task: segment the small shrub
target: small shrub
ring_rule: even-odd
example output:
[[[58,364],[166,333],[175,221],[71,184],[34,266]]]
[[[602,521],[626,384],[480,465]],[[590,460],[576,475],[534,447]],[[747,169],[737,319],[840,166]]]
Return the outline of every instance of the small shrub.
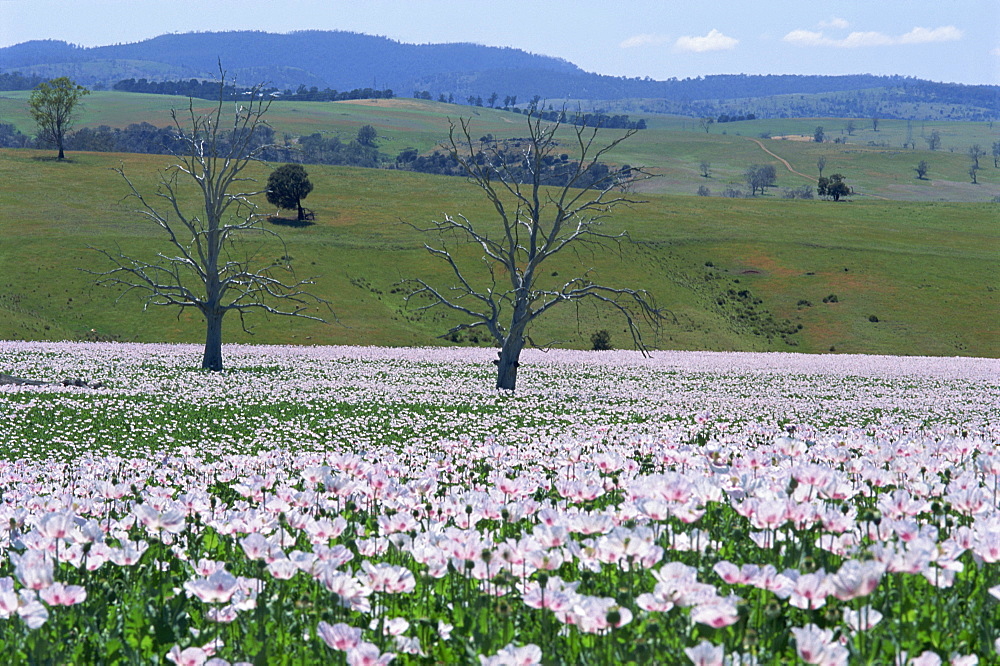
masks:
[[[800,299],[797,304],[798,307],[812,307],[812,303],[809,301],[804,299]],[[824,299],[824,302],[826,302],[826,299]]]
[[[605,328],[592,334],[590,338],[592,345],[592,349],[596,351],[609,350],[613,349],[611,342],[611,338],[610,334]]]
[[[870,315],[868,319],[870,323],[877,323],[879,322],[879,318],[875,315]]]
[[[837,303],[839,300],[836,294],[831,294],[823,298],[823,303]]]
[[[706,197],[711,196],[711,191],[707,186],[701,185],[697,191],[697,195]]]

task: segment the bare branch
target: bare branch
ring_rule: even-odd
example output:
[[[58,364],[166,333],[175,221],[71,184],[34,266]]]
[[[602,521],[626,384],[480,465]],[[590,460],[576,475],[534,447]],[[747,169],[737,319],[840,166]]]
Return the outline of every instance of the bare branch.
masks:
[[[275,239],[287,259],[288,251],[278,232],[262,227],[254,198],[263,192],[245,185],[256,181],[244,174],[265,147],[256,137],[266,125],[264,118],[272,101],[258,95],[261,86],[253,87],[247,100],[234,103],[231,126],[225,121],[228,105],[225,99],[225,72],[221,72],[219,102],[206,115],[199,115],[190,99],[186,113],[171,112],[172,122],[185,147],[176,162],[162,171],[154,200],[144,196],[127,176],[123,166],[113,170],[126,182],[127,198],[139,202],[135,212],[163,231],[169,252],[158,252],[154,261],[146,261],[117,252],[96,249],[115,265],[107,271],[94,273],[101,278],[97,283],[122,288],[118,301],[126,294],[138,292],[145,295],[144,310],[153,304],[198,309],[205,318],[207,330],[203,369],[222,370],[221,325],[226,312],[237,311],[244,330],[249,331],[244,315],[252,311],[324,321],[308,312],[312,306],[330,304],[306,290],[313,280],[280,280],[272,272],[290,265],[259,261],[259,252],[266,247],[259,237]],[[180,184],[191,180],[199,192],[196,215],[188,215]],[[256,248],[250,246],[251,238],[257,238]]]
[[[447,150],[493,206],[501,231],[492,234],[463,215],[448,216],[425,227],[408,224],[416,230],[479,245],[492,286],[484,290],[477,287],[446,246],[424,245],[427,252],[448,264],[455,282],[444,290],[418,278],[404,281],[413,288],[407,296],[407,304],[421,297],[430,300],[416,308],[417,312],[443,306],[467,320],[453,326],[447,334],[478,327],[487,327],[500,347],[497,388],[514,389],[519,352],[531,339],[527,329],[535,320],[562,303],[591,300],[624,316],[636,347],[646,352],[641,329],[658,327],[666,317],[646,291],[595,284],[587,277],[589,270],[554,289],[539,288],[537,284],[544,262],[565,250],[585,248],[593,253],[630,239],[626,231],[606,233],[601,226],[617,207],[644,203],[630,193],[629,185],[652,176],[640,167],[614,171],[603,164],[608,153],[635,133],[633,129],[604,143],[599,127],[572,126],[576,162],[558,161],[559,169],[552,168],[560,123],[547,124],[531,113],[527,120],[528,138],[523,142],[473,141],[470,119],[451,121]],[[497,290],[497,277],[505,275],[510,284],[507,289]]]

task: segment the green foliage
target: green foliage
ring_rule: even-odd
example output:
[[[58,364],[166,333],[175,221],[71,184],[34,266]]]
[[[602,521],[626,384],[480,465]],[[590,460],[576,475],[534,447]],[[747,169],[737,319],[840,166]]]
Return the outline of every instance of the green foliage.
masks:
[[[378,137],[377,132],[373,126],[369,124],[366,124],[359,128],[356,139],[358,143],[364,146],[372,147],[376,146],[376,142]]]
[[[301,203],[313,189],[313,185],[309,179],[306,171],[300,164],[287,164],[273,171],[268,178],[266,198],[269,203],[283,209],[297,209],[298,221],[306,219]]]
[[[67,77],[59,77],[38,85],[29,98],[28,102],[31,115],[37,125],[39,140],[46,143],[53,144],[58,148],[58,159],[64,159],[64,137],[72,129],[75,118],[75,112],[80,99],[90,91],[78,85]]]
[[[610,333],[606,329],[602,329],[592,334],[590,338],[592,350],[598,351],[609,350],[613,349]]]
[[[828,177],[820,177],[817,182],[817,192],[819,196],[829,196],[835,201],[839,201],[842,197],[851,193],[850,189],[844,181],[844,175],[836,173]]]

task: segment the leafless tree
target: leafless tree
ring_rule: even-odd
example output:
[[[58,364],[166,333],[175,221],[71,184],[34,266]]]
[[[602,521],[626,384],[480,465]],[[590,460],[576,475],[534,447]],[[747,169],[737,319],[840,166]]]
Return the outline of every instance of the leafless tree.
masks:
[[[981,145],[977,143],[970,146],[967,152],[974,167],[977,171],[980,167],[979,159],[987,154],[982,148]]]
[[[515,151],[497,141],[473,142],[469,119],[452,124],[446,148],[490,203],[499,224],[474,222],[464,215],[447,216],[427,227],[413,227],[440,236],[442,247],[425,244],[427,251],[449,265],[455,283],[443,289],[417,277],[406,281],[412,288],[407,301],[424,298],[430,301],[417,309],[441,307],[457,312],[465,321],[451,328],[445,336],[469,329],[485,328],[499,348],[496,388],[515,390],[520,353],[526,344],[536,345],[529,335],[530,325],[557,306],[590,299],[624,316],[636,347],[644,351],[642,325],[658,326],[665,316],[647,292],[628,288],[616,288],[594,283],[586,266],[568,280],[542,270],[544,264],[554,256],[579,250],[602,251],[629,238],[626,232],[610,233],[603,230],[603,223],[616,207],[642,203],[621,185],[623,177],[631,183],[651,177],[642,168],[609,169],[600,160],[637,130],[630,130],[608,142],[603,140],[599,128],[543,122],[539,117],[528,115],[528,135]],[[475,267],[464,265],[446,244],[449,238],[481,248],[485,276],[477,275]],[[556,137],[561,131],[570,138],[577,161],[560,161],[553,153],[563,151]],[[558,162],[561,170],[553,171],[549,165]]]
[[[116,265],[100,275],[98,283],[123,288],[121,296],[136,291],[144,296],[144,309],[152,305],[175,306],[181,312],[193,308],[201,313],[207,325],[202,369],[222,371],[222,320],[228,312],[237,312],[244,330],[250,332],[244,315],[253,311],[324,321],[309,313],[311,306],[327,303],[303,289],[313,281],[295,279],[280,235],[264,227],[253,198],[263,193],[245,172],[265,146],[259,142],[270,100],[262,96],[260,85],[254,88],[237,103],[224,100],[225,75],[221,75],[219,103],[202,116],[191,101],[186,112],[171,111],[173,125],[184,146],[175,163],[161,171],[157,192],[144,196],[121,167],[115,170],[125,181],[128,191],[126,198],[137,201],[135,212],[159,228],[166,245],[152,261],[128,256],[119,251],[95,248]],[[261,260],[255,255],[269,240],[277,241],[283,251],[281,260]],[[293,276],[287,281],[275,276],[280,269]]]

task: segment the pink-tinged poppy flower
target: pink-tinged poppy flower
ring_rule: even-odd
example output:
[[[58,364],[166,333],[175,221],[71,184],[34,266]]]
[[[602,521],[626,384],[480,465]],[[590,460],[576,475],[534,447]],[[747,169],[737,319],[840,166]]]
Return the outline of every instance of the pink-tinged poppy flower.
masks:
[[[365,560],[360,564],[367,575],[367,584],[373,591],[391,593],[407,593],[413,591],[416,585],[415,578],[409,568],[384,563],[372,564],[369,560]]]
[[[825,573],[809,573],[800,575],[794,580],[794,584],[789,597],[789,604],[802,609],[818,609],[825,605],[827,596],[833,594],[833,586]]]
[[[715,628],[720,628],[736,623],[739,619],[739,615],[737,607],[725,600],[721,600],[700,605],[693,608],[691,612],[691,620],[697,623],[706,625]]]
[[[277,558],[266,566],[267,570],[274,579],[281,580],[290,580],[299,570],[298,566],[288,558]]]
[[[49,616],[48,610],[38,600],[36,594],[33,590],[21,589],[18,594],[19,602],[17,612],[19,616],[30,629],[36,629],[42,626],[47,620]]]
[[[355,628],[343,623],[339,623],[332,625],[322,621],[317,625],[317,632],[321,639],[330,647],[337,650],[344,651],[357,647],[361,641],[362,632],[360,628]]]
[[[822,666],[839,666],[847,664],[848,651],[834,639],[833,631],[826,629],[821,629],[815,625],[809,624],[804,627],[796,627],[791,629],[796,641],[796,651],[800,658],[808,664],[816,664]]]
[[[206,603],[227,603],[238,589],[238,581],[236,577],[224,570],[220,570],[207,577],[187,581],[182,585],[188,593]]]
[[[942,664],[942,660],[940,656],[933,652],[928,650],[915,657],[909,662],[909,666],[939,666]]]
[[[978,666],[979,662],[979,657],[976,655],[953,655],[949,661],[949,666]]]
[[[208,656],[202,648],[198,647],[191,647],[181,650],[180,646],[174,645],[166,655],[166,659],[179,666],[205,666]]]
[[[685,653],[695,666],[723,666],[724,654],[724,646],[716,646],[706,640],[702,640],[697,646],[689,648],[685,648]]]
[[[39,597],[50,606],[71,606],[82,602],[87,598],[87,593],[84,587],[76,585],[71,585],[67,586],[57,582],[50,586],[39,591]]]
[[[541,648],[534,644],[530,644],[520,647],[516,647],[511,643],[500,650],[496,655],[490,656],[479,655],[479,659],[481,666],[540,666],[543,654]]]
[[[839,570],[828,578],[833,590],[833,595],[840,600],[845,601],[860,597],[868,596],[876,589],[885,571],[885,564],[874,560],[863,561],[852,560],[845,561]]]
[[[847,626],[856,632],[868,630],[880,622],[883,616],[879,611],[874,609],[869,606],[865,606],[858,610],[843,608],[844,621]]]
[[[438,635],[441,639],[445,641],[450,640],[451,633],[455,626],[439,620],[437,630]]]
[[[63,540],[67,539],[70,535],[74,526],[75,514],[68,512],[51,512],[44,515],[39,523],[38,528],[39,533],[48,538]]]
[[[241,539],[239,542],[247,557],[252,560],[263,560],[267,559],[271,551],[272,546],[265,537],[258,533],[254,532]]]
[[[149,544],[144,541],[135,542],[125,541],[120,548],[113,548],[110,553],[109,559],[119,566],[134,566],[139,562],[143,554],[148,550]]]
[[[355,647],[348,650],[346,654],[348,666],[384,666],[392,661],[395,657],[395,653],[381,653],[377,645],[366,642],[362,642]]]
[[[7,618],[16,613],[19,606],[19,598],[14,589],[13,579],[9,577],[5,577],[0,580],[0,618]]]
[[[175,506],[170,506],[162,513],[148,504],[138,504],[132,509],[136,516],[149,532],[158,534],[164,531],[173,534],[177,534],[184,530],[185,524],[184,512]]]
[[[45,551],[29,550],[22,554],[11,553],[10,558],[15,563],[14,574],[24,587],[33,590],[38,590],[50,586],[53,582],[53,573],[54,563]]]

